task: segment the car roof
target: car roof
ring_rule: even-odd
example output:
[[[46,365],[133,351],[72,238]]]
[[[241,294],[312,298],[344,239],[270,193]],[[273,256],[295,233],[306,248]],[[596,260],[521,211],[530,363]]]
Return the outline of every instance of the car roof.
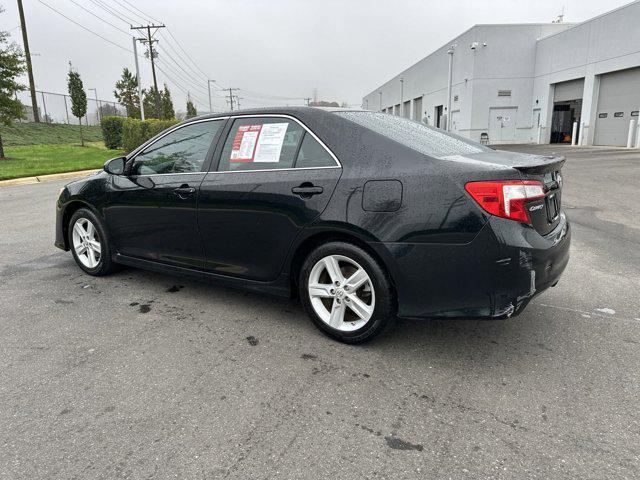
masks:
[[[350,111],[366,111],[368,110],[338,107],[323,107],[301,106],[283,106],[281,107],[270,107],[247,109],[210,113],[201,115],[188,119],[188,121],[200,120],[204,119],[243,115],[267,115],[271,114],[290,115],[296,117],[299,115],[309,114],[313,112],[319,112],[332,113]]]

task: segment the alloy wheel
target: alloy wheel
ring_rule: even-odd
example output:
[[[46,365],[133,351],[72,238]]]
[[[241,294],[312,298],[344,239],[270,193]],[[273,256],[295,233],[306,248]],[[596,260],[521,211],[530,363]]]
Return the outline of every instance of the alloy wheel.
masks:
[[[102,250],[99,236],[97,230],[92,222],[86,218],[82,217],[77,219],[73,226],[72,237],[73,243],[73,247],[77,257],[84,266],[90,269],[96,268],[100,261]]]
[[[370,320],[375,308],[375,293],[371,279],[365,269],[352,259],[341,255],[329,255],[318,261],[312,269],[309,276],[308,291],[312,306],[315,312],[322,321],[334,329],[347,332],[356,330],[361,328]]]

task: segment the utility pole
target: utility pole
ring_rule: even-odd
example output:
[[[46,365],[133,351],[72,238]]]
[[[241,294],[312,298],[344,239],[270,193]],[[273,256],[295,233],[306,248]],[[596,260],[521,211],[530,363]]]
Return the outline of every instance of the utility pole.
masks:
[[[31,97],[34,120],[38,124],[40,121],[36,98],[35,84],[34,79],[27,32],[23,7],[22,0],[17,0],[18,7],[21,26],[26,63]]]
[[[230,101],[230,108],[232,112],[234,109],[234,98],[233,91],[238,90],[240,89],[238,88],[228,88]]]
[[[304,100],[306,100],[307,104],[307,106],[310,106],[311,97],[305,97]]]
[[[137,39],[134,37],[132,37],[133,43],[133,48],[135,64],[136,72],[136,78],[138,87],[139,103],[141,118],[141,120],[145,121],[145,115],[144,110],[142,89],[141,82],[137,52]]]
[[[379,111],[382,111],[382,92],[380,89],[379,94]]]
[[[147,30],[147,38],[141,41],[144,43],[148,44],[149,53],[149,57],[151,62],[153,82],[154,84],[155,94],[154,94],[157,112],[158,116],[161,117],[161,109],[160,105],[159,92],[157,83],[157,79],[155,70],[154,55],[156,54],[153,48],[153,44],[159,40],[153,40],[151,30],[153,28],[156,30],[153,32],[154,36],[158,29],[165,28],[165,25],[145,25],[147,26],[129,27],[133,30]]]

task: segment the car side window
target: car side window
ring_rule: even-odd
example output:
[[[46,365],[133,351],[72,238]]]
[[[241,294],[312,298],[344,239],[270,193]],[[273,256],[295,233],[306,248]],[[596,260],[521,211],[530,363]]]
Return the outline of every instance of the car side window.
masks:
[[[133,159],[132,175],[146,175],[199,172],[201,169],[215,135],[224,123],[222,120],[200,122],[186,125],[173,131],[147,147]]]
[[[305,131],[297,122],[285,118],[271,117],[246,117],[235,119],[227,138],[221,154],[218,171],[230,171],[280,169],[293,167],[299,145]]]
[[[304,137],[297,158],[295,165],[296,168],[314,168],[321,167],[336,166],[336,162],[326,149],[310,134],[307,132]]]

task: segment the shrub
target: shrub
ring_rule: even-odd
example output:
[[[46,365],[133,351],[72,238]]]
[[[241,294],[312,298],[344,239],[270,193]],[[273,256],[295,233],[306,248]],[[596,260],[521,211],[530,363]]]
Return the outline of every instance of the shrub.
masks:
[[[122,134],[122,147],[126,152],[130,152],[146,141],[168,128],[179,122],[176,120],[167,120],[149,119],[144,121],[130,118],[126,118],[123,123]]]
[[[106,116],[102,118],[101,127],[105,146],[110,149],[115,149],[122,148],[122,134],[124,118],[116,116]]]

